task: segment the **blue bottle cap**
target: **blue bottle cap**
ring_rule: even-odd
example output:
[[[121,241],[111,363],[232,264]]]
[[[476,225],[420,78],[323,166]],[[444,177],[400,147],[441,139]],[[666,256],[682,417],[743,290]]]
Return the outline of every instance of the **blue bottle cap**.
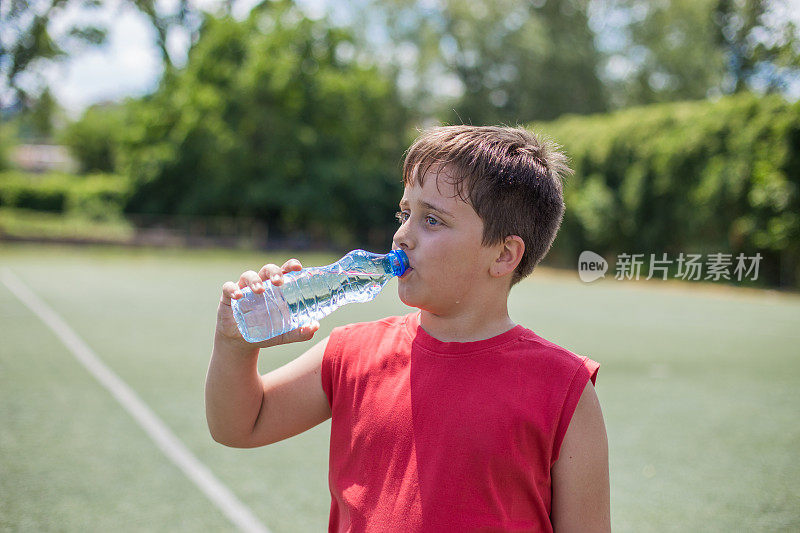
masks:
[[[390,251],[387,255],[393,275],[398,276],[402,276],[409,266],[409,261],[406,253],[401,249]]]

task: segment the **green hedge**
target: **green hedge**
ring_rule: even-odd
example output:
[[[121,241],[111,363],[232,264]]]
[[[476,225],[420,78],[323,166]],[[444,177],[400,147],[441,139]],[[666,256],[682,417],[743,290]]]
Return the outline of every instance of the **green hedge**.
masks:
[[[78,176],[60,173],[52,173],[39,175],[13,171],[0,172],[0,207],[27,209],[31,210],[79,215],[96,220],[106,220],[120,217],[130,192],[129,182],[120,176],[107,174],[96,174],[85,176]]]
[[[667,104],[628,109],[614,114],[564,118],[559,121],[533,126],[563,145],[571,159],[576,174],[568,179],[565,191],[567,213],[553,252],[555,260],[575,262],[581,250],[591,249],[609,259],[619,253],[668,253],[671,258],[680,253],[762,253],[761,277],[766,284],[800,287],[800,103],[788,103],[780,97],[761,97],[745,94],[712,101]]]

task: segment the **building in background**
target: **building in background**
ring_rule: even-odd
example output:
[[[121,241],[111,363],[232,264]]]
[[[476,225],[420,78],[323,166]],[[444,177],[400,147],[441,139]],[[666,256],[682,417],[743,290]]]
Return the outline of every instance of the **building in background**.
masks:
[[[78,166],[76,161],[71,156],[65,146],[49,144],[22,144],[15,147],[11,150],[10,157],[12,164],[17,168],[24,171],[40,173],[52,171],[69,172],[75,172]]]

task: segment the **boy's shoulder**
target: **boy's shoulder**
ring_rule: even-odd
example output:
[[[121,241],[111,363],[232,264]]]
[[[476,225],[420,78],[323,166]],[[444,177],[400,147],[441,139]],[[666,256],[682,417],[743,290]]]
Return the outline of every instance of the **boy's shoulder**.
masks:
[[[533,331],[521,325],[517,325],[520,331],[519,342],[527,346],[531,349],[543,350],[552,354],[556,357],[570,359],[577,357],[581,357],[569,349],[563,346],[542,337]]]
[[[561,367],[564,371],[569,372],[583,367],[590,372],[593,383],[599,364],[587,356],[581,355],[567,348],[542,337],[533,331],[521,326],[516,326],[523,331],[519,337],[519,349],[524,353],[537,356],[533,359],[542,364],[552,367]]]

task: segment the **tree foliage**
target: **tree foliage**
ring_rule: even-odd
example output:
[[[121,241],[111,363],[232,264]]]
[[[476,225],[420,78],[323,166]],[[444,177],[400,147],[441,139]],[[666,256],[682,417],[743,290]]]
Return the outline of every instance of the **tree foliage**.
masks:
[[[400,169],[402,155],[415,133],[408,127],[433,121],[513,124],[642,103],[658,104],[606,115],[570,116],[543,125],[573,156],[577,173],[566,189],[568,212],[553,254],[571,259],[582,249],[611,252],[738,251],[765,255],[765,275],[773,283],[796,284],[800,277],[800,181],[800,110],[777,96],[758,98],[745,90],[779,91],[799,73],[797,28],[778,13],[787,0],[668,0],[650,3],[643,0],[487,1],[360,0],[354,4],[348,24],[306,16],[292,0],[259,3],[245,20],[205,14],[185,66],[172,68],[165,43],[172,24],[195,24],[179,13],[162,21],[158,34],[166,69],[156,92],[116,107],[92,108],[62,136],[86,170],[123,174],[124,200],[128,212],[188,215],[231,215],[261,219],[276,233],[300,232],[330,243],[385,246],[393,229],[390,215],[401,192]],[[52,102],[45,91],[37,113],[30,113],[25,124],[44,123]],[[156,17],[155,3],[135,0],[139,9]],[[744,93],[736,97],[696,101],[730,92]],[[47,51],[47,33],[39,33],[40,50]],[[597,76],[603,54],[608,58],[603,77]],[[46,204],[50,189],[44,187],[41,198]],[[683,99],[696,102],[658,103]]]
[[[105,44],[108,28],[98,22],[83,22],[84,17],[72,22],[63,17],[68,10],[78,11],[85,14],[102,5],[101,0],[8,0],[0,3],[0,91],[8,92],[9,103],[25,108],[33,106],[46,88],[46,83],[41,77],[40,68],[43,63],[63,60],[86,48]],[[194,34],[201,19],[201,12],[188,0],[177,0],[174,11],[164,12],[158,8],[156,0],[124,0],[119,8],[132,7],[142,13],[155,31],[155,44],[160,52],[165,70],[172,70],[174,62],[168,50],[167,41],[172,30],[179,28]]]
[[[59,140],[68,147],[72,155],[78,162],[82,173],[100,172],[111,173],[116,172],[117,166],[119,144],[124,133],[126,109],[121,105],[99,105],[88,108],[84,113],[80,120],[71,123],[59,134]]]
[[[790,0],[671,0],[660,2],[645,0],[610,0],[595,3],[595,20],[605,38],[601,46],[607,57],[606,79],[613,105],[620,107],[658,102],[705,98],[711,96],[753,90],[763,93],[783,91],[791,81],[800,79],[800,35],[789,14],[792,7]]]
[[[104,29],[91,25],[72,24],[57,34],[52,34],[51,21],[64,11],[69,4],[78,4],[88,9],[99,6],[98,0],[9,0],[0,4],[0,26],[2,30],[0,37],[0,89],[4,86],[13,91],[17,100],[24,102],[30,90],[21,79],[27,73],[33,71],[37,63],[43,60],[58,60],[66,57],[69,49],[86,45],[96,45],[104,42],[106,33]]]
[[[275,228],[298,228],[344,240],[353,236],[362,241],[384,241],[393,208],[401,191],[399,164],[406,144],[407,118],[391,79],[372,66],[341,58],[340,47],[353,45],[347,32],[305,17],[291,2],[272,2],[255,9],[246,21],[208,17],[184,70],[165,78],[159,90],[149,98],[131,104],[120,151],[120,167],[132,178],[135,190],[128,209],[139,212],[202,215],[237,215],[259,217]]]
[[[129,183],[120,176],[104,174],[93,174],[86,176],[78,176],[60,173],[53,173],[32,175],[16,171],[2,171],[0,175],[0,208],[7,208],[60,213],[96,220],[109,220],[121,218],[124,204],[129,193]]]
[[[520,123],[536,119],[551,119],[565,113],[591,113],[605,109],[605,95],[597,74],[599,59],[587,21],[586,1],[582,0],[520,2],[513,0],[419,2],[415,0],[376,0],[363,4],[356,16],[363,31],[362,40],[395,65],[411,102],[425,115],[433,115],[450,122],[466,122],[475,124]],[[374,36],[377,27],[386,33],[381,39]]]
[[[575,174],[564,191],[567,211],[555,253],[573,259],[583,250],[590,249],[600,253],[668,253],[691,252],[760,253],[764,256],[763,277],[773,284],[800,286],[800,104],[790,104],[779,96],[759,97],[747,93],[713,102],[687,102],[646,106],[593,117],[571,117],[541,126],[545,131],[563,143],[574,164]]]

